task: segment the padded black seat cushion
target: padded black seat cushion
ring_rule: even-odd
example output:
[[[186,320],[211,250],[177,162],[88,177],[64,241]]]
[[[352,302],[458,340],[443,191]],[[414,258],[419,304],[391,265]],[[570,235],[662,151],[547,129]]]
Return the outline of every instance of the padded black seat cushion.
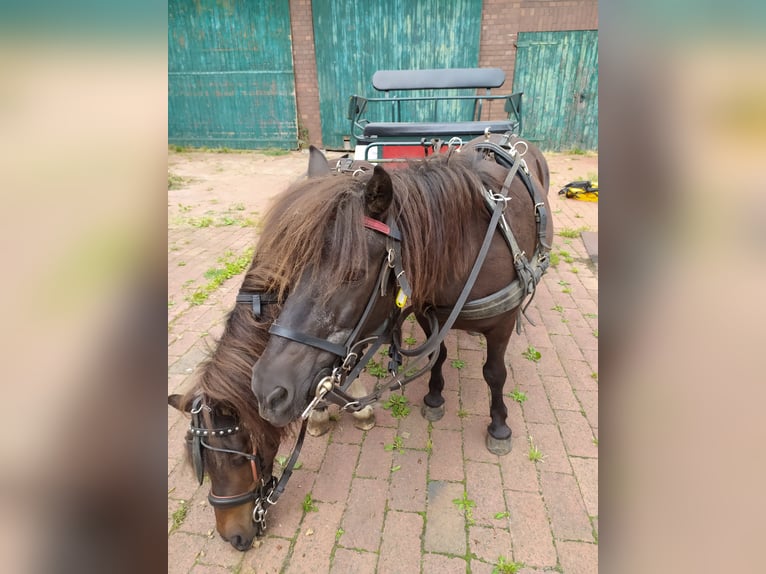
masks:
[[[480,121],[441,123],[404,122],[406,123],[384,122],[369,123],[365,126],[363,134],[366,137],[395,137],[404,136],[417,137],[440,136],[474,136],[483,134],[488,127],[491,133],[503,133],[509,131],[513,131],[516,126],[514,121],[506,120],[498,121]]]

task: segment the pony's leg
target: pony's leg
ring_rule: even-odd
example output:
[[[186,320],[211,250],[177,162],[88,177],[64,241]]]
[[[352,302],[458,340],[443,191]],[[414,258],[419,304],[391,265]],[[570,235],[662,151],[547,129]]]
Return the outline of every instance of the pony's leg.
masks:
[[[447,352],[445,344],[441,342],[439,350],[439,355],[434,365],[431,370],[431,375],[429,381],[429,391],[424,397],[421,412],[422,416],[430,421],[438,421],[444,416],[445,412],[444,400],[442,393],[444,386],[444,379],[442,373],[442,366],[447,357]],[[430,336],[427,332],[425,336]]]
[[[314,409],[309,416],[307,428],[307,432],[312,436],[317,437],[326,434],[330,429],[330,414],[327,406],[322,406]]]
[[[490,411],[491,422],[487,429],[486,446],[489,451],[497,455],[504,455],[509,453],[511,449],[511,429],[506,423],[508,411],[503,398],[503,389],[507,375],[504,357],[510,335],[506,328],[504,333],[495,333],[491,332],[487,334],[487,359],[483,367],[483,375],[490,389],[491,398]]]
[[[352,413],[354,420],[354,426],[361,430],[371,430],[375,425],[375,416],[372,406],[368,405],[359,411]],[[368,394],[361,380],[357,378],[349,385],[349,394],[353,397],[358,398],[366,396]]]

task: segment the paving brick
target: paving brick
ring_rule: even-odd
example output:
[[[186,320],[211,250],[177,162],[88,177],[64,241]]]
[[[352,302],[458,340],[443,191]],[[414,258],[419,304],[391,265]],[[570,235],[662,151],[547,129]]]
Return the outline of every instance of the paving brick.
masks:
[[[477,525],[496,526],[497,522],[493,515],[497,513],[506,511],[503,489],[499,465],[495,464],[468,461],[465,463],[466,469],[466,489],[468,497],[476,503],[472,510],[473,519]]]
[[[597,448],[593,440],[594,438],[592,430],[586,418],[580,412],[568,411],[557,411],[556,415],[559,421],[559,426],[566,450],[570,456],[593,457],[598,457],[598,452]]]
[[[422,562],[422,572],[425,574],[465,574],[467,565],[465,559],[445,556],[437,554],[424,554]]]
[[[344,413],[340,415],[340,419],[334,423],[331,432],[331,439],[333,443],[338,443],[360,445],[363,440],[363,431],[355,427],[352,415],[349,413]]]
[[[484,379],[470,378],[462,376],[460,394],[462,411],[472,414],[485,415],[489,415],[490,399],[488,387]]]
[[[510,533],[507,529],[497,528],[490,528],[478,526],[473,526],[469,528],[468,540],[469,540],[470,551],[475,554],[478,559],[494,565],[500,556],[510,560],[513,554],[512,549],[512,542]],[[472,572],[474,564],[472,560]]]
[[[397,431],[395,428],[377,426],[367,432],[356,469],[356,476],[363,477],[388,479],[392,465],[393,453],[385,450],[385,445],[392,444]]]
[[[358,448],[354,445],[348,445],[332,443],[328,445],[326,455],[314,486],[313,495],[315,499],[327,502],[343,502],[347,498],[353,472],[356,465],[358,454]]]
[[[514,551],[514,560],[528,565],[542,568],[555,566],[557,562],[557,556],[544,503],[541,494],[512,491],[506,491],[506,499],[510,514],[510,527]]]
[[[483,462],[498,462],[498,456],[493,454],[487,450],[486,443],[487,427],[490,421],[489,415],[482,416],[469,415],[463,418],[463,449],[464,457],[468,460],[473,460]]]
[[[544,377],[543,382],[551,408],[559,410],[564,410],[579,411],[581,407],[580,403],[572,390],[571,386],[566,378],[558,377]]]
[[[465,555],[466,549],[465,517],[452,500],[463,498],[464,488],[462,484],[439,481],[430,481],[428,485],[428,492],[427,517],[423,547],[425,551],[446,553],[458,555]],[[423,571],[438,572],[438,570],[427,570]]]
[[[215,565],[229,569],[231,569],[243,562],[244,556],[242,552],[236,549],[230,544],[225,542],[214,532],[207,540],[198,559],[198,562],[211,565]]]
[[[344,532],[338,541],[344,547],[377,552],[380,545],[380,539],[385,513],[388,491],[388,485],[386,481],[373,479],[355,478],[352,483],[346,510],[341,523]]]
[[[555,423],[556,419],[549,403],[545,388],[541,386],[535,386],[531,387],[524,385],[519,388],[527,395],[527,400],[522,403],[522,409],[527,423]]]
[[[314,437],[307,433],[298,460],[304,469],[318,471],[322,466],[322,462],[327,451],[327,436],[319,437]],[[289,459],[295,445],[295,439],[286,439],[279,447],[279,454],[284,456]]]
[[[483,380],[483,365],[486,359],[486,352],[483,350],[478,351],[469,349],[459,349],[459,359],[464,363],[463,367],[459,369],[459,375],[461,382],[466,378]],[[458,357],[450,355],[445,363],[445,370],[456,368],[451,366],[451,361]]]
[[[538,469],[543,470],[557,472],[571,472],[569,460],[557,425],[529,423],[528,428],[528,432],[536,448],[541,451],[544,457],[542,462],[538,462]],[[529,444],[527,444],[526,452],[528,452]]]
[[[571,336],[561,335],[555,335],[551,335],[556,352],[561,360],[567,359],[570,360],[584,360],[581,350],[575,339]]]
[[[269,509],[267,517],[267,531],[269,535],[279,536],[290,538],[296,533],[304,514],[302,503],[308,493],[312,492],[317,473],[300,469],[293,473],[284,492],[277,505]]]
[[[168,574],[187,574],[194,564],[197,556],[202,549],[206,541],[205,537],[194,534],[189,534],[177,531],[171,534],[168,538],[167,548],[168,562]]]
[[[591,427],[598,428],[598,393],[595,391],[577,390],[576,395],[586,415],[586,417]]]
[[[486,338],[482,335],[475,335],[465,331],[457,331],[458,339],[458,347],[463,350],[484,351],[486,348]]]
[[[389,511],[386,516],[385,527],[383,533],[383,539],[380,549],[380,557],[378,574],[409,574],[413,572],[418,572],[421,555],[421,541],[423,529],[423,519],[421,515],[413,513],[393,511]]]
[[[512,445],[511,452],[507,455],[499,457],[499,461],[504,488],[508,489],[533,492],[539,492],[536,463],[529,460],[527,434],[525,428],[517,428],[512,436]]]
[[[191,569],[190,574],[226,574],[232,571],[230,568],[222,566],[198,563]],[[242,558],[240,554],[240,561]]]
[[[432,448],[429,458],[429,476],[431,480],[454,481],[461,481],[465,479],[463,464],[462,441],[462,433],[458,431],[438,429],[434,428],[431,432]]]
[[[319,505],[319,511],[307,513],[301,526],[301,530],[297,537],[293,551],[284,574],[315,574],[319,572],[328,572],[330,568],[330,556],[335,543],[335,537],[340,526],[340,522],[344,507],[342,503],[323,503]]]
[[[410,415],[400,420],[398,431],[398,435],[401,436],[405,447],[412,449],[425,449],[428,439],[428,421],[423,418],[420,414],[420,408],[419,406],[411,411]]]
[[[593,459],[572,457],[570,461],[574,471],[575,477],[579,486],[586,509],[589,516],[598,516],[598,459]]]
[[[396,510],[415,511],[422,510],[425,505],[428,461],[428,453],[421,451],[405,451],[394,453],[392,464],[393,468],[398,466],[402,467],[391,474],[389,494],[389,507]]]
[[[376,567],[378,555],[373,553],[337,548],[329,574],[376,574],[377,570]]]
[[[598,339],[590,328],[578,328],[570,328],[573,337],[581,349],[585,349],[598,350]]]
[[[550,472],[541,472],[541,487],[550,518],[552,531],[557,539],[568,540],[593,541],[592,529],[580,490],[573,475]]]
[[[550,349],[543,349],[541,352],[541,357],[537,364],[537,371],[540,376],[565,376],[565,371],[560,358],[555,350],[552,348]]]
[[[598,574],[598,546],[591,544],[579,542],[558,542],[557,546],[559,551],[562,569],[565,574]]]
[[[462,420],[458,415],[460,407],[459,393],[456,391],[450,391],[444,390],[442,395],[445,400],[444,406],[445,408],[445,413],[441,420],[432,423],[433,429],[439,429],[462,430]]]
[[[255,543],[255,548],[247,552],[245,559],[243,563],[242,574],[278,574],[282,572],[290,549],[291,540],[268,536]]]

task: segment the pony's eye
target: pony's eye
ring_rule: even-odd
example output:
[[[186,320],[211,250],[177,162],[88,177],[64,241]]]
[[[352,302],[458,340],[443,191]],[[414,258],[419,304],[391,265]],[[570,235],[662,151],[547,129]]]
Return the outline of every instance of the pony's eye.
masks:
[[[245,457],[241,455],[234,455],[232,458],[232,462],[234,466],[241,466],[249,463],[249,460]]]
[[[362,269],[356,269],[358,270],[353,270],[347,274],[347,275],[342,282],[348,284],[358,282],[365,278],[365,271]]]

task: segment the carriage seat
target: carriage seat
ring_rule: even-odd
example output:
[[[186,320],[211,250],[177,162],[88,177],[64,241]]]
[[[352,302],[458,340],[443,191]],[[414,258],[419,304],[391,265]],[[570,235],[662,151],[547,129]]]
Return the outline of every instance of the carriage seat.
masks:
[[[426,122],[380,122],[370,123],[365,126],[363,132],[364,139],[382,137],[454,137],[477,136],[485,133],[488,127],[490,133],[502,133],[513,131],[517,124],[509,120],[502,120],[498,121],[481,121],[447,122],[443,123],[437,122],[430,123]]]

